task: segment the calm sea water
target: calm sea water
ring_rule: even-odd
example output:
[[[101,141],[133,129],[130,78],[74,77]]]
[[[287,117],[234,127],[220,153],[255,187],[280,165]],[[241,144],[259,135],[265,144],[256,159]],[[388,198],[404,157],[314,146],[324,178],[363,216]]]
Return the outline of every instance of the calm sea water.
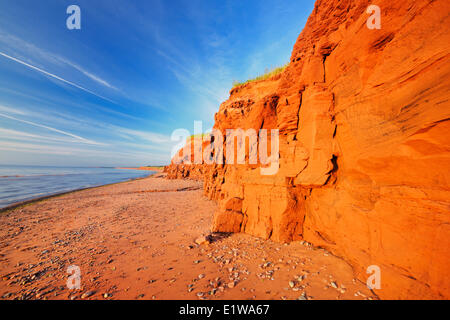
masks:
[[[4,207],[17,202],[28,200],[35,198],[78,189],[97,186],[124,181],[135,178],[147,176],[154,172],[148,171],[110,168],[65,167],[24,166],[10,166],[0,165],[0,208]]]

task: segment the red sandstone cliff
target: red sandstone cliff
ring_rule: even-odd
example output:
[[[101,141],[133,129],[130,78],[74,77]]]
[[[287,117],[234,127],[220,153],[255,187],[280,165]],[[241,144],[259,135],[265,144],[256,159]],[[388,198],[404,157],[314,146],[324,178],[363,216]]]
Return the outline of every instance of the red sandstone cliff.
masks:
[[[326,248],[350,263],[359,279],[366,282],[368,265],[378,265],[381,269],[381,289],[374,292],[382,298],[450,298],[450,151],[450,17],[450,2],[443,0],[366,1],[362,0],[318,0],[314,10],[294,47],[290,64],[281,75],[271,79],[247,84],[232,90],[229,99],[223,103],[215,117],[215,128],[223,131],[228,128],[278,128],[280,132],[280,168],[275,176],[261,176],[259,170],[247,165],[172,165],[167,168],[170,177],[204,178],[206,195],[219,201],[221,210],[216,214],[213,231],[243,232],[267,239],[283,242],[303,239]],[[368,16],[365,10],[371,3],[381,7],[382,28],[371,30],[366,27]]]

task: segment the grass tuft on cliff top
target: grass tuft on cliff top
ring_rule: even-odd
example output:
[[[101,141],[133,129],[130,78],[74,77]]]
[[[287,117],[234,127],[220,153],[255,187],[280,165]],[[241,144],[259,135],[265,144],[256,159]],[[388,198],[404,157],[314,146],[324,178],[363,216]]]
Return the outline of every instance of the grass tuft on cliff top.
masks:
[[[233,82],[233,88],[252,82],[269,79],[270,78],[281,73],[285,70],[289,63],[287,63],[283,66],[277,67],[270,69],[266,69],[265,73],[256,77],[252,79],[250,79],[244,82],[240,82],[236,80],[234,81]]]
[[[202,133],[200,134],[190,135],[187,139],[187,141],[199,138],[203,138],[203,137],[208,135],[208,133]]]

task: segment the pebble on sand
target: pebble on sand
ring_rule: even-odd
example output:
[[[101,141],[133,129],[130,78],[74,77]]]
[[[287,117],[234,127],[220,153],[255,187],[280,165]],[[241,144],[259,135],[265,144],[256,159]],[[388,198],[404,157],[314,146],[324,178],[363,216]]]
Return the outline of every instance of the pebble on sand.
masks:
[[[81,298],[84,299],[89,297],[95,294],[95,291],[89,291],[87,292],[82,294]]]
[[[210,238],[207,236],[202,236],[198,238],[195,241],[196,244],[201,245],[205,245],[210,243]]]

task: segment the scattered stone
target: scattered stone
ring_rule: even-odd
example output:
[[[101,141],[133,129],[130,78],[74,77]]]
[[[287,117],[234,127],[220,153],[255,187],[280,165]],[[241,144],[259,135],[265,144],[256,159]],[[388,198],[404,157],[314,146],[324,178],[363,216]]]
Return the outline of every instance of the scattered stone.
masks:
[[[232,282],[230,282],[227,284],[228,288],[234,288],[235,284],[234,281]]]
[[[293,281],[289,281],[289,285],[292,289],[295,285],[295,282]]]
[[[199,274],[198,277],[200,279],[204,278],[206,276],[203,274]]]
[[[82,294],[81,298],[84,299],[89,297],[95,294],[95,291],[89,291],[87,292]]]
[[[210,237],[208,236],[204,236],[197,238],[195,241],[196,244],[201,245],[205,245],[210,244],[211,240],[210,242]]]
[[[308,300],[308,298],[305,292],[303,293],[302,294],[298,299],[299,300]]]
[[[302,276],[298,276],[297,279],[299,282],[303,281],[306,277],[306,275],[300,275]]]
[[[358,290],[355,294],[355,296],[359,296],[358,295],[362,297],[366,297],[367,296],[359,291]]]
[[[6,299],[12,296],[12,293],[7,293],[3,295],[2,298],[5,299]]]
[[[330,284],[330,286],[336,289],[338,288],[338,286],[336,282],[334,281],[333,280]]]

